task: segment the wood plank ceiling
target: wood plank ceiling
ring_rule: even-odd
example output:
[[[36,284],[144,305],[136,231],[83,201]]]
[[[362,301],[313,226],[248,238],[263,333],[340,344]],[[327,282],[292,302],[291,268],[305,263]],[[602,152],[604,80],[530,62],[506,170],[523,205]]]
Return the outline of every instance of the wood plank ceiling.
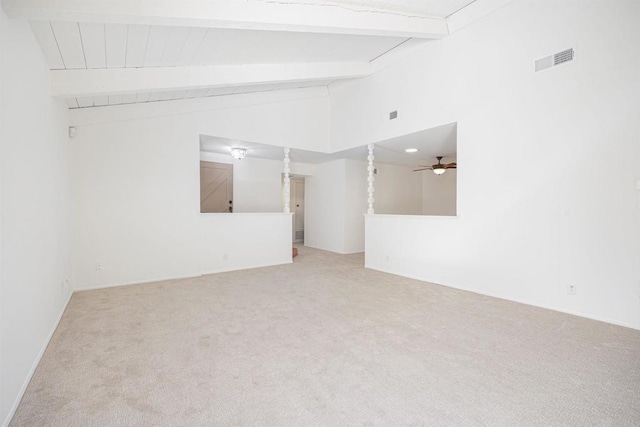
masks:
[[[110,18],[102,22],[86,22],[38,19],[30,21],[32,29],[52,70],[132,69],[162,67],[195,67],[264,64],[346,64],[369,63],[404,44],[410,37],[390,36],[384,32],[355,34],[340,32],[317,32],[312,28],[308,31],[280,31],[257,29],[115,23]],[[143,91],[67,97],[68,108],[83,108],[122,104],[151,102],[328,85],[335,80],[335,76],[324,79],[314,76],[308,79],[302,78],[262,85],[259,78],[252,84],[199,86],[153,91]],[[384,13],[427,16],[440,20],[475,0],[334,0],[279,0],[279,4],[297,7],[301,5],[330,6],[369,13]]]
[[[49,62],[51,69],[81,69],[163,67],[238,64],[301,63],[355,61],[369,61],[407,40],[403,38],[327,34],[204,28],[62,22],[32,22],[31,26]]]
[[[37,21],[30,24],[52,70],[196,66],[238,64],[305,63],[356,61],[370,61],[408,40],[403,38],[284,32],[185,27]],[[333,80],[310,81],[241,87],[201,88],[187,90],[72,98],[67,99],[69,108],[79,108],[193,98],[327,85]]]

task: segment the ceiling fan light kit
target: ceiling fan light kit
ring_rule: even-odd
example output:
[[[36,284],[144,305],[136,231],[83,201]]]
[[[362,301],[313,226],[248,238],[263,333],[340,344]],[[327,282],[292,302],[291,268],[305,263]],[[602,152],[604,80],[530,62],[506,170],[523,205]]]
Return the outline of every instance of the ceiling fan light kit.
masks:
[[[445,173],[446,172],[446,168],[445,167],[442,167],[438,168],[433,168],[433,170],[434,174],[439,175],[441,175]]]
[[[447,169],[456,169],[458,164],[454,162],[445,164],[441,163],[443,156],[437,156],[438,163],[429,167],[425,166],[415,170],[414,171],[432,170],[436,175],[441,175],[445,173]]]

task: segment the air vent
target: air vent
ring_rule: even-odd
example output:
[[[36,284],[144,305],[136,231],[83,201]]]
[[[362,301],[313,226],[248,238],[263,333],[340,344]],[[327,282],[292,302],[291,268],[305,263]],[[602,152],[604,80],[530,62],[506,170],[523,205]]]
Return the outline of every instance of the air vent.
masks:
[[[574,50],[571,48],[543,58],[541,58],[535,61],[535,71],[537,72],[571,61],[574,59]]]
[[[553,56],[547,56],[549,57],[542,58],[535,61],[535,71],[538,72],[543,70],[549,68],[553,67]]]
[[[555,54],[554,57],[554,66],[556,66],[562,63],[567,62],[573,60],[574,56],[574,51],[573,49],[569,49]]]
[[[398,117],[398,113],[397,110],[395,111],[390,112],[389,116],[390,120],[396,119]]]

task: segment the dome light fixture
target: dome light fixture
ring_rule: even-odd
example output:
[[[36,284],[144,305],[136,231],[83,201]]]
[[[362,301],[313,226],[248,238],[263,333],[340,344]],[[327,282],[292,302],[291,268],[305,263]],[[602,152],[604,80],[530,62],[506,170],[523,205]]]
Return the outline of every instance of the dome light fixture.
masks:
[[[409,153],[415,153],[419,150],[416,148],[408,148],[404,150],[406,151],[404,152]]]
[[[247,154],[247,149],[243,148],[237,148],[237,147],[231,149],[231,155],[234,159],[241,160],[245,158]]]
[[[439,166],[441,167],[436,167],[440,165],[434,165],[433,168],[433,172],[437,175],[441,175],[445,173],[446,171],[446,167],[443,165]]]

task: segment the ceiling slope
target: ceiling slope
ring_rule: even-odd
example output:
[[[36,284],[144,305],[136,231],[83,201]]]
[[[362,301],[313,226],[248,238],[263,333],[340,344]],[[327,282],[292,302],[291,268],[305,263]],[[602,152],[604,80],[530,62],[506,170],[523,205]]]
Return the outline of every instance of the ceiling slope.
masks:
[[[100,0],[3,0],[3,8],[9,17],[28,20],[50,66],[52,82],[52,95],[66,99],[69,108],[90,108],[265,91],[326,86],[338,80],[365,77],[433,41],[449,34],[449,21],[463,12],[463,19],[454,20],[457,28],[493,8],[500,7],[510,0],[183,0],[147,0],[125,1]]]
[[[75,22],[205,27],[318,33],[437,39],[448,34],[446,18],[434,16],[407,16],[397,13],[382,13],[361,8],[357,10],[332,4],[228,0],[224,1],[198,0],[181,1],[169,0],[124,1],[100,0],[4,0],[3,6],[9,17],[35,21],[58,21]]]
[[[247,86],[265,84],[299,82],[322,81],[329,79],[341,79],[368,76],[371,67],[369,62],[341,63],[293,64],[265,64],[188,67],[162,67],[140,68],[57,70],[51,71],[53,96],[69,98],[74,97],[101,96],[112,94],[131,94],[167,90],[186,90],[203,87],[213,88]]]

